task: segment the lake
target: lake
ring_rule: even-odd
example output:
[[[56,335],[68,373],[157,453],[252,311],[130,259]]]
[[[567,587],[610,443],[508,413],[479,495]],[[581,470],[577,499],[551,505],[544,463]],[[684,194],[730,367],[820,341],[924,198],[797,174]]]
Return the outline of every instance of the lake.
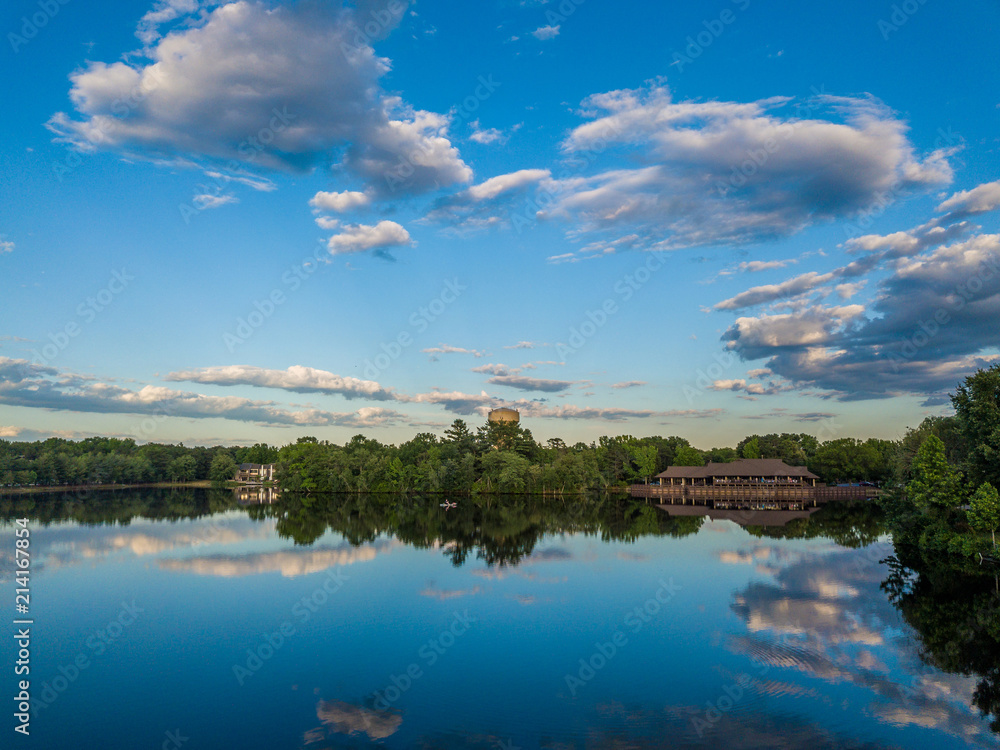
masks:
[[[997,736],[973,703],[983,675],[943,671],[930,663],[924,641],[974,615],[937,603],[993,596],[994,578],[920,582],[899,562],[872,506],[829,505],[810,517],[771,527],[764,513],[737,522],[699,517],[672,518],[659,509],[623,499],[453,498],[458,507],[440,508],[440,498],[285,497],[272,504],[239,505],[228,492],[147,490],[0,498],[4,589],[13,590],[14,518],[28,517],[31,531],[31,690],[35,705],[28,738],[17,737],[10,747],[193,748],[460,748],[947,748],[1000,747]],[[923,613],[930,606],[956,622],[931,626]],[[940,587],[972,586],[974,593]]]

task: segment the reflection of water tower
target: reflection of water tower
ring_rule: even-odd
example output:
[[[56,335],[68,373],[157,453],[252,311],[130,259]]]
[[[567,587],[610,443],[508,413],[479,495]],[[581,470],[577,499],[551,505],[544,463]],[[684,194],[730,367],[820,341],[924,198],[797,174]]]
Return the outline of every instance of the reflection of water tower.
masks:
[[[488,417],[488,421],[494,423],[511,422],[516,424],[519,423],[520,416],[518,411],[514,409],[505,407],[490,410]]]

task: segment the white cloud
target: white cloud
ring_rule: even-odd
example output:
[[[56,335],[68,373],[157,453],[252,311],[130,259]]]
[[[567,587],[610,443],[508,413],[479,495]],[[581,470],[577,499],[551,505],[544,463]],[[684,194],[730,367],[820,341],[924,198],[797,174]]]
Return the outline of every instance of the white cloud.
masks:
[[[409,234],[405,228],[393,221],[384,220],[373,226],[361,224],[344,226],[343,231],[331,237],[328,242],[328,247],[331,254],[342,254],[360,252],[368,250],[384,251],[386,248],[412,245],[412,241]]]
[[[611,385],[611,389],[626,389],[644,386],[648,384],[645,381],[632,380],[634,381],[627,381],[615,383]]]
[[[455,353],[462,354],[471,354],[477,358],[484,356],[485,352],[477,350],[465,348],[442,344],[436,347],[426,348],[420,351],[424,353],[439,354]]]
[[[316,393],[339,394],[349,399],[362,398],[373,400],[391,400],[395,398],[391,390],[383,387],[377,382],[342,376],[326,371],[304,366],[291,366],[285,370],[268,369],[246,365],[227,365],[172,372],[167,377],[167,381],[188,382],[226,386],[248,385],[258,387],[274,388],[301,393]]]
[[[543,41],[552,39],[558,36],[560,32],[560,25],[546,25],[538,28],[531,32],[530,33],[536,40]]]
[[[550,176],[550,171],[546,169],[523,169],[515,172],[496,176],[488,179],[467,189],[464,194],[471,200],[477,202],[492,199],[503,193],[528,185],[536,183]]]
[[[906,136],[907,125],[875,99],[820,96],[802,103],[809,108],[792,111],[790,98],[776,97],[747,103],[716,101],[674,101],[665,86],[614,91],[587,97],[581,113],[592,120],[572,130],[562,147],[570,159],[581,154],[592,162],[597,154],[628,154],[637,165],[559,179],[542,187],[557,199],[552,209],[540,212],[537,218],[558,217],[578,223],[576,232],[638,232],[645,247],[656,248],[747,242],[790,235],[817,221],[846,217],[874,206],[887,194],[898,195],[951,181],[952,171],[946,160],[951,151],[937,151],[921,158]]]
[[[565,381],[533,378],[514,374],[506,374],[493,376],[487,382],[491,384],[505,386],[527,391],[554,392],[561,392],[572,386],[577,381]]]
[[[371,201],[371,194],[367,192],[354,191],[332,192],[321,191],[316,193],[308,204],[318,211],[326,210],[340,213],[370,205]]]
[[[193,202],[198,209],[203,210],[218,208],[225,205],[238,203],[239,201],[237,197],[231,194],[201,194],[193,196]]]
[[[416,109],[379,89],[379,81],[391,65],[358,36],[357,27],[370,20],[362,9],[315,3],[301,3],[272,7],[256,0],[239,0],[181,19],[168,35],[160,37],[156,24],[177,19],[190,4],[173,2],[158,5],[139,34],[151,43],[142,53],[143,62],[92,62],[71,74],[70,96],[78,117],[59,112],[46,124],[60,139],[87,150],[103,149],[190,165],[192,159],[227,164],[227,168],[258,168],[302,172],[341,153],[344,164],[382,193],[416,192],[471,180],[472,172],[447,138],[448,117]],[[401,177],[413,153],[420,156]]]
[[[982,184],[970,190],[958,192],[940,204],[937,209],[940,212],[951,212],[953,216],[966,216],[990,212],[1000,207],[1000,180]]]
[[[12,252],[15,248],[15,243],[11,241],[4,241],[0,240],[0,254],[8,253]]]
[[[373,407],[365,407],[355,412],[339,413],[314,409],[288,410],[271,401],[259,401],[233,396],[212,396],[149,385],[136,390],[98,381],[89,376],[83,376],[32,363],[27,360],[0,357],[0,403],[15,406],[87,413],[114,413],[185,418],[220,418],[262,424],[324,426],[374,426],[396,422],[402,415],[391,410]]]

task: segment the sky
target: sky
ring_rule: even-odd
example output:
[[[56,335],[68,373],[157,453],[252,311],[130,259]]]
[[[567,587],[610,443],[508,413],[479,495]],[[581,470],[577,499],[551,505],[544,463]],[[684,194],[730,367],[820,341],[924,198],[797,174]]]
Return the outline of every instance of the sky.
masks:
[[[604,434],[682,435],[700,448],[734,444],[748,433],[805,432],[821,437],[897,437],[927,416],[948,413],[948,395],[964,377],[997,360],[1000,311],[1000,60],[995,52],[1000,6],[993,2],[842,2],[834,6],[735,0],[678,4],[581,0],[454,2],[231,2],[108,0],[98,13],[81,0],[14,0],[0,11],[4,113],[0,155],[0,439],[109,435],[190,444],[287,443],[307,434],[341,443],[359,432],[389,443],[444,429],[458,417],[477,427],[491,407],[514,406],[537,438],[591,441]]]

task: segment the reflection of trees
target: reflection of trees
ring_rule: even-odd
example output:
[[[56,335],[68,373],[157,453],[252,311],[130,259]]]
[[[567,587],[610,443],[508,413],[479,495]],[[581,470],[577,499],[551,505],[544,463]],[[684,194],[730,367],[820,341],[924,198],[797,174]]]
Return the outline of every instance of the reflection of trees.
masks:
[[[907,622],[917,631],[923,647],[921,656],[927,663],[945,671],[975,677],[979,680],[973,703],[985,715],[990,715],[993,732],[1000,732],[1000,596],[997,592],[997,570],[985,571],[976,564],[956,558],[923,559],[916,550],[896,544],[897,557],[888,559],[891,573],[881,586]]]
[[[440,546],[456,567],[462,565],[472,556],[492,566],[514,565],[531,554],[543,536],[558,533],[582,533],[598,535],[605,541],[635,542],[639,537],[652,535],[681,537],[698,532],[704,518],[674,518],[645,503],[599,495],[588,497],[558,498],[518,495],[460,498],[457,506],[446,511],[440,507],[440,498],[409,497],[401,499],[389,495],[331,496],[323,497],[286,494],[278,504],[260,507],[257,512],[276,517],[279,534],[292,539],[298,544],[311,544],[328,529],[338,532],[354,545],[373,541],[379,534],[390,534],[402,542],[421,548]]]
[[[255,522],[274,518],[278,534],[300,545],[311,545],[329,530],[339,533],[353,546],[370,543],[382,535],[390,535],[405,543],[420,548],[440,547],[457,567],[472,557],[493,565],[512,565],[530,555],[544,535],[563,533],[591,534],[609,542],[634,542],[645,536],[683,537],[699,532],[704,517],[673,517],[644,502],[602,494],[562,497],[515,495],[490,495],[456,498],[459,506],[446,510],[440,507],[441,497],[399,496],[393,494],[307,495],[286,492],[275,504],[238,505],[229,490],[145,489],[0,497],[0,518],[28,517],[42,524],[71,520],[83,524],[128,524],[134,517],[155,520],[193,519],[240,507]],[[792,538],[826,536],[846,546],[858,546],[874,540],[882,531],[878,509],[869,505],[831,504],[807,521],[793,522],[783,528],[748,529],[757,535]]]
[[[133,519],[168,520],[194,519],[238,507],[230,491],[183,488],[145,488],[112,491],[84,490],[71,492],[0,496],[0,519],[27,518],[38,524],[45,525],[58,522],[72,521],[85,525],[127,524]]]
[[[828,538],[842,546],[855,549],[867,546],[873,543],[888,531],[883,511],[877,504],[866,501],[856,502],[829,502],[807,519],[795,519],[783,526],[761,526],[749,525],[745,527],[748,533],[759,538],[792,539]]]

